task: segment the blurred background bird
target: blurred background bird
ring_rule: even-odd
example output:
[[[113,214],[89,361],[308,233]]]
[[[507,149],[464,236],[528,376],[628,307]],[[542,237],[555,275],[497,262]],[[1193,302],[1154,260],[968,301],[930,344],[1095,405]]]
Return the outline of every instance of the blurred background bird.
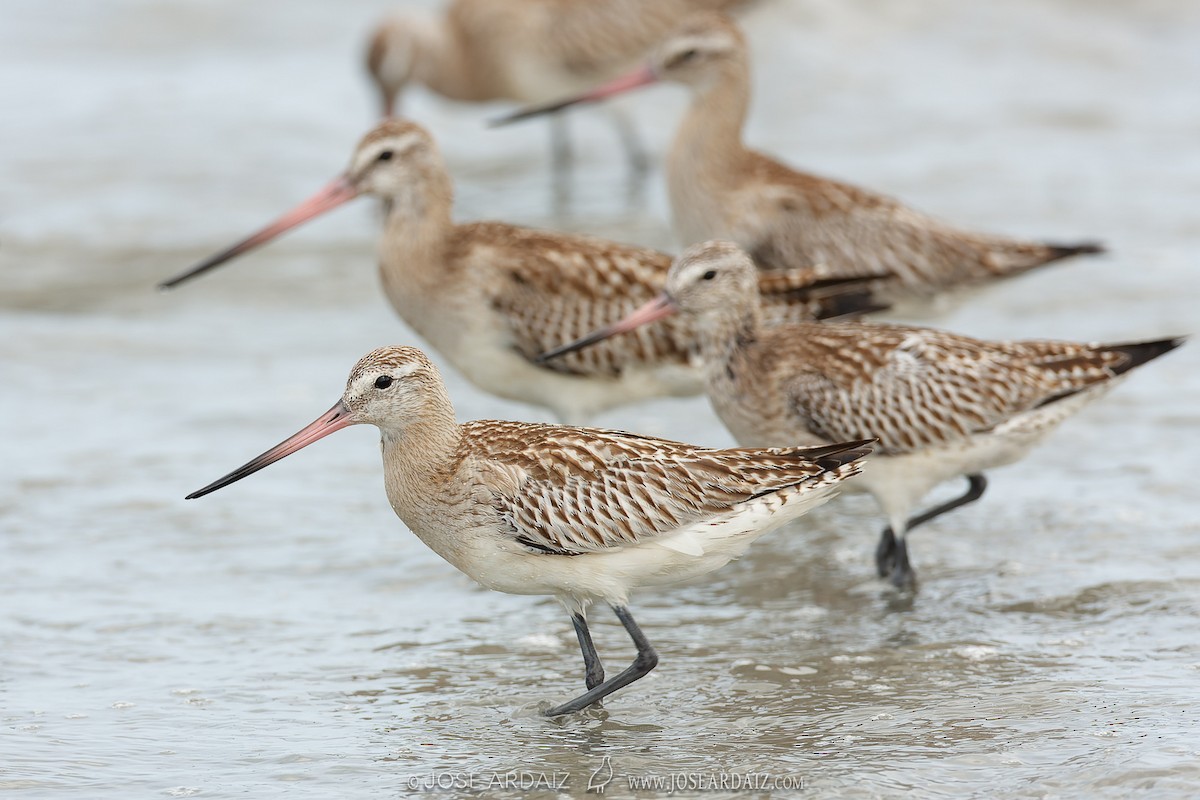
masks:
[[[705,9],[732,9],[748,0],[450,0],[440,12],[405,10],[388,16],[371,32],[365,62],[384,117],[402,114],[402,95],[409,85],[418,84],[445,98],[463,102],[513,101],[523,104],[541,103],[580,91],[621,74],[639,62],[653,45],[694,11]],[[648,167],[648,155],[634,124],[619,107],[608,110],[632,172],[639,175]],[[552,159],[556,176],[561,178],[573,158],[565,118],[550,120]]]
[[[648,63],[624,76],[573,97],[513,113],[495,121],[500,124],[560,110],[574,104],[600,100],[664,80],[689,87],[693,100],[681,121],[667,159],[666,176],[676,234],[684,246],[713,238],[736,241],[763,270],[821,264],[839,276],[883,273],[877,287],[879,300],[910,314],[940,313],[967,296],[965,292],[1071,256],[1104,252],[1096,242],[1057,244],[1021,240],[956,228],[877,192],[796,170],[743,144],[742,135],[750,105],[750,51],[744,34],[729,17],[713,12],[693,14],[651,52]]]

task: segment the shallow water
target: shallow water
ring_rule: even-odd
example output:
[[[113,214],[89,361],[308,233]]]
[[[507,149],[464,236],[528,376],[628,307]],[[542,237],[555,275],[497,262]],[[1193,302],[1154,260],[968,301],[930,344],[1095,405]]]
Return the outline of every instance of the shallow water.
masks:
[[[1105,796],[1193,794],[1199,782],[1200,530],[1195,483],[1200,353],[1194,344],[1151,365],[1067,425],[1021,465],[997,472],[983,501],[914,535],[922,592],[907,603],[874,580],[870,556],[878,523],[868,502],[849,497],[768,538],[706,583],[638,595],[632,610],[663,656],[659,669],[597,710],[556,722],[537,716],[539,702],[564,700],[581,689],[581,668],[568,619],[551,599],[501,596],[475,587],[407,534],[385,503],[373,433],[356,428],[197,504],[180,498],[292,432],[333,402],[354,359],[376,345],[416,341],[380,298],[371,260],[376,213],[364,201],[176,293],[156,294],[153,283],[285,209],[339,170],[371,113],[353,52],[384,3],[105,2],[39,3],[10,2],[0,32],[0,103],[8,110],[0,199],[0,470],[0,788],[15,796],[372,797],[469,782],[484,796],[518,796],[533,783],[542,796],[583,794],[594,771],[612,767],[608,795],[630,796],[630,776],[675,776],[676,787],[752,773],[823,796]],[[886,190],[968,225],[1057,239],[1102,237],[1113,255],[1064,265],[990,292],[939,323],[971,334],[1120,340],[1191,332],[1196,326],[1200,135],[1198,13],[1192,2],[1018,2],[1000,5],[765,0],[746,18],[758,72],[750,140],[809,168]],[[540,126],[489,132],[480,125],[487,112],[417,97],[411,110],[437,132],[457,179],[461,218],[496,217],[670,247],[660,175],[631,206],[605,115],[585,110],[572,118],[579,158],[569,208],[553,207]],[[730,441],[701,399],[613,411],[598,422],[715,445]],[[684,99],[668,86],[628,101],[660,152]],[[460,417],[540,418],[539,411],[485,397],[448,372]],[[632,654],[622,630],[601,610],[594,616],[598,647],[612,670]]]

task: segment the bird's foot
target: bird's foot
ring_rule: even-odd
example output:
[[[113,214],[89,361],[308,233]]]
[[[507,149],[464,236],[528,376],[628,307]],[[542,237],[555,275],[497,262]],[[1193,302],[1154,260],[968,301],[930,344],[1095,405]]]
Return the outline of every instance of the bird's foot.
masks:
[[[893,571],[895,567],[896,539],[891,527],[886,527],[881,534],[875,555],[877,573],[881,578],[889,576]]]
[[[892,568],[887,575],[888,581],[899,590],[915,592],[917,588],[916,575],[910,564],[906,540],[901,538],[895,541]]]

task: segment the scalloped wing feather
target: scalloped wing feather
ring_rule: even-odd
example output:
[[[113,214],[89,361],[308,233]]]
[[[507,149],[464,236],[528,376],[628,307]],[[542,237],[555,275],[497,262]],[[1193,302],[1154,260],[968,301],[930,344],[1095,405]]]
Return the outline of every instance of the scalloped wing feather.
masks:
[[[486,262],[497,278],[489,290],[491,306],[504,318],[514,348],[530,361],[542,353],[621,318],[660,293],[672,257],[648,248],[627,246],[585,236],[568,236],[491,223],[464,226],[464,239],[471,243],[473,260]],[[545,367],[573,374],[618,377],[630,367],[691,363],[695,353],[683,319],[665,319],[621,337],[617,337],[549,362]]]
[[[673,541],[668,537],[700,522],[722,516],[746,502],[830,474],[830,470],[795,449],[708,449],[616,431],[490,421],[463,425],[464,443],[473,457],[498,464],[513,477],[494,486],[491,502],[509,534],[524,545],[546,552],[569,554],[605,551],[655,541],[684,553],[703,546],[684,537]]]
[[[934,330],[882,325],[836,326],[805,326],[803,332],[777,338],[765,347],[803,347],[794,359],[775,353],[781,362],[800,365],[791,379],[783,382],[793,407],[809,430],[827,440],[872,436],[880,437],[879,453],[897,454],[945,444],[987,431],[1052,400],[1114,379],[1125,356],[1094,345],[1047,341],[991,343]]]
[[[976,284],[1027,270],[1059,257],[1054,246],[955,229],[888,196],[833,180],[796,171],[761,154],[751,153],[750,167],[743,179],[746,189],[736,194],[733,235],[763,269],[778,269],[820,262],[836,274],[849,277],[880,273],[893,276],[880,284],[929,297],[945,289]]]

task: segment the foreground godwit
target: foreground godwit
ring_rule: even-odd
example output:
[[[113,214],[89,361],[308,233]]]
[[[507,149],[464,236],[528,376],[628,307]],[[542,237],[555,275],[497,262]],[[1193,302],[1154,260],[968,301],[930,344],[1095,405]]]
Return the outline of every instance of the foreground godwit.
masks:
[[[840,182],[800,172],[744,146],[741,135],[748,109],[749,69],[745,38],[734,23],[718,13],[693,16],[657,49],[648,67],[571,99],[515,113],[495,122],[499,124],[563,108],[584,100],[597,100],[643,85],[665,80],[683,83],[691,89],[694,98],[670,150],[666,171],[674,223],[685,245],[709,239],[728,239],[741,245],[761,268],[772,269],[821,263],[838,275],[862,274],[864,270],[888,275],[878,286],[880,300],[918,311],[945,310],[961,293],[948,297],[947,291],[980,286],[1069,256],[1102,251],[1095,243],[1061,245],[1022,241],[956,229],[903,205],[891,198]]]
[[[655,43],[693,12],[702,9],[729,8],[746,0],[485,0],[452,0],[439,16],[409,10],[389,17],[373,31],[367,52],[367,69],[380,97],[384,116],[395,115],[398,97],[410,83],[420,84],[448,99],[470,102],[510,100],[522,103],[539,103],[582,90],[626,72]],[[629,120],[615,109],[612,116],[633,168],[639,172],[646,167],[646,155]],[[569,149],[562,119],[552,122],[554,165],[559,172],[569,161]]]
[[[656,294],[672,262],[668,254],[587,237],[547,233],[499,223],[453,224],[451,182],[432,138],[416,124],[388,119],[362,138],[346,172],[309,200],[264,229],[163,284],[173,287],[363,193],[382,197],[388,210],[380,255],[380,269],[385,293],[401,317],[477,386],[493,394],[551,409],[560,420],[578,423],[605,409],[654,397],[702,393],[703,378],[692,351],[686,321],[670,322],[647,331],[634,342],[619,342],[550,366],[538,364],[535,356],[549,348],[619,318]],[[862,307],[870,297],[807,269],[763,279],[763,288],[773,318],[809,318],[812,313],[836,314]]]
[[[1017,461],[1062,421],[1107,391],[1128,371],[1181,345],[1182,338],[1111,345],[1045,341],[989,342],[925,328],[861,323],[799,323],[765,329],[754,288],[756,271],[748,256],[730,242],[711,242],[689,248],[670,269],[664,292],[623,321],[544,355],[548,360],[584,345],[676,313],[693,319],[712,405],[736,439],[745,446],[821,443],[856,437],[878,437],[878,451],[855,484],[873,495],[891,524],[883,533],[877,553],[878,572],[902,587],[915,582],[904,537],[907,531],[946,512],[979,499],[986,485],[982,471]],[[911,518],[909,514],[936,485],[960,476],[968,477],[969,487],[965,495]]]
[[[630,592],[638,587],[668,584],[701,576],[740,556],[756,538],[828,500],[843,481],[861,471],[860,461],[870,450],[870,440],[816,448],[710,449],[616,431],[499,421],[477,421],[459,425],[438,370],[418,349],[388,346],[369,353],[352,370],[343,396],[329,411],[290,438],[187,498],[196,498],[237,481],[341,428],[366,422],[381,430],[386,492],[396,514],[431,550],[487,588],[514,594],[555,595],[571,615],[584,659],[587,692],[545,713],[559,715],[581,710],[650,672],[658,657],[627,609]],[[633,640],[638,655],[630,667],[606,681],[586,624],[586,608],[598,600],[609,604]]]

